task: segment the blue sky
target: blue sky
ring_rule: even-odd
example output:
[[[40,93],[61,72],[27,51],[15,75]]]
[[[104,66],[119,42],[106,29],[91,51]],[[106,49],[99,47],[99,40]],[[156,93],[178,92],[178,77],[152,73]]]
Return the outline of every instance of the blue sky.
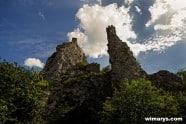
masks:
[[[108,56],[106,52],[105,27],[108,24],[115,24],[118,34],[122,40],[127,42],[135,54],[142,67],[149,73],[155,72],[161,69],[165,69],[171,71],[177,71],[186,67],[186,33],[182,27],[186,26],[185,22],[186,18],[179,18],[181,17],[186,17],[175,13],[178,12],[186,16],[186,11],[178,8],[185,8],[184,4],[184,0],[179,0],[175,3],[167,2],[163,3],[159,0],[102,0],[101,2],[94,0],[77,0],[73,1],[69,0],[0,0],[0,58],[5,59],[11,62],[17,61],[16,62],[23,66],[26,59],[31,58],[40,59],[42,63],[45,63],[47,58],[54,52],[57,45],[69,40],[72,36],[76,36],[80,39],[79,44],[86,53],[90,62],[96,61],[105,67],[108,63]],[[165,11],[161,10],[161,6],[171,6],[175,9],[173,12],[169,10]],[[106,21],[102,19],[107,18],[111,21]],[[82,42],[83,40],[87,40],[86,44]],[[95,33],[99,31],[99,35]],[[91,14],[95,15],[95,19],[92,15]],[[173,22],[179,22],[174,24]]]
[[[1,0],[0,3],[0,57],[9,61],[15,61],[23,65],[25,59],[29,57],[35,57],[39,58],[44,62],[48,56],[55,50],[56,45],[68,40],[66,34],[72,30],[77,24],[77,20],[75,18],[75,14],[80,7],[82,2],[78,1],[74,1],[73,3],[68,0],[45,0],[43,2],[36,0]]]

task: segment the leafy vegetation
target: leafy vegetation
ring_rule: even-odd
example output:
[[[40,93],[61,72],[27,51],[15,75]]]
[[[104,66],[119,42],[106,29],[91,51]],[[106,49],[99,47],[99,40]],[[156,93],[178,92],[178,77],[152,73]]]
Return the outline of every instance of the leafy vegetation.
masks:
[[[109,65],[105,67],[104,67],[101,72],[103,73],[107,73],[111,71],[111,66]]]
[[[110,124],[114,123],[116,124],[131,123],[144,123],[144,118],[147,117],[165,117],[176,116],[178,112],[178,103],[175,98],[175,97],[168,93],[151,85],[151,83],[152,82],[140,79],[138,80],[134,80],[130,82],[128,80],[122,81],[122,82],[119,89],[115,89],[113,96],[110,98],[109,96],[107,99],[103,104],[103,111],[101,112],[102,118],[101,122],[106,124]]]
[[[182,78],[184,85],[185,90],[186,88],[186,71],[184,70],[180,70],[182,71],[178,71],[177,74],[178,76]]]
[[[85,71],[79,70],[72,76],[72,74],[68,74],[68,73],[61,75],[61,80],[55,83],[55,87],[52,82],[53,87],[50,96],[47,109],[48,113],[47,122],[50,123],[60,124],[63,123],[87,123],[91,122],[95,124],[99,122],[99,116],[97,113],[101,110],[102,106],[103,101],[104,103],[105,94],[103,89],[109,88],[110,87],[105,87],[101,85],[105,84],[103,77],[103,74],[98,74]]]
[[[0,61],[0,124],[21,124],[19,123],[28,124],[46,124],[51,122],[56,124],[72,122],[88,123],[101,124],[117,124],[130,123],[134,124],[141,123],[145,123],[143,118],[148,116],[155,117],[181,117],[186,118],[186,71],[180,71],[176,74],[183,79],[184,86],[183,90],[174,92],[169,91],[158,88],[152,85],[151,82],[143,79],[138,79],[130,81],[126,79],[120,82],[111,82],[109,77],[110,67],[105,67],[99,74],[86,72],[83,71],[87,63],[79,63],[76,71],[73,75],[63,72],[60,77],[52,82],[48,86],[48,82],[44,80],[41,72],[34,70],[28,70],[15,63],[9,63],[6,61]],[[115,87],[110,83],[118,83],[119,87]]]
[[[25,68],[19,66],[15,63],[11,64],[5,61],[1,61],[0,64],[0,116],[0,123],[4,124],[15,123],[23,123],[34,122],[42,121],[41,116],[41,114],[44,109],[46,98],[48,83],[43,79],[41,74],[38,72],[33,70],[33,71],[26,70]]]

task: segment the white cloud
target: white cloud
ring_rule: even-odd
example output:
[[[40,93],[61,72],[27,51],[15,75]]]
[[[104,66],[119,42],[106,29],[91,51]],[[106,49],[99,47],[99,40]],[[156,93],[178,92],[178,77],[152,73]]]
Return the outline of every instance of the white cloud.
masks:
[[[85,54],[91,57],[96,58],[103,55],[107,55],[107,44],[106,27],[109,25],[114,25],[116,28],[117,34],[123,42],[127,43],[133,52],[136,57],[140,52],[155,51],[161,52],[170,47],[176,44],[177,42],[186,38],[186,1],[182,0],[156,0],[154,4],[150,8],[149,10],[151,14],[151,19],[147,22],[146,27],[154,27],[155,32],[149,39],[145,39],[139,42],[137,36],[132,28],[132,21],[133,17],[129,13],[130,7],[132,3],[138,1],[130,0],[123,1],[129,6],[124,6],[118,7],[117,4],[112,4],[105,6],[100,5],[102,4],[95,4],[91,6],[87,4],[80,8],[76,15],[77,19],[79,19],[80,23],[77,29],[72,32],[68,33],[69,40],[70,42],[72,37],[78,37],[78,43],[83,50],[84,50]],[[135,6],[136,11],[142,15],[141,9],[137,6]]]
[[[40,59],[34,58],[28,58],[24,61],[24,65],[31,67],[36,67],[43,68],[44,67],[44,63],[42,63]]]
[[[79,10],[76,15],[76,16],[80,21],[80,29],[78,28],[73,31],[74,32],[68,33],[69,39],[70,41],[72,37],[77,37],[78,39],[78,43],[83,49],[86,54],[87,55],[95,58],[99,56],[106,55],[107,55],[107,45],[106,27],[109,25],[113,25],[117,28],[117,33],[122,40],[127,42],[129,43],[128,39],[131,38],[135,39],[136,37],[135,33],[132,31],[131,22],[132,20],[128,13],[129,9],[130,8],[125,8],[124,6],[120,7],[117,6],[117,4],[111,4],[107,6],[103,7],[100,5],[96,4],[92,6],[86,5],[85,5],[81,8]]]
[[[135,2],[133,1],[135,0],[124,0],[124,4],[128,6],[132,4],[131,3]]]
[[[40,11],[39,10],[38,14],[44,21],[45,19],[45,15]]]
[[[186,35],[186,1],[184,0],[156,0],[153,6],[149,9],[151,13],[151,19],[146,25],[147,27],[153,25],[156,32],[155,31],[155,36],[151,39],[149,39],[149,41],[147,44],[148,48],[151,48],[152,50],[159,51],[163,50],[173,45],[177,42],[184,39]]]
[[[141,9],[137,6],[135,6],[136,11],[140,14],[142,14]]]

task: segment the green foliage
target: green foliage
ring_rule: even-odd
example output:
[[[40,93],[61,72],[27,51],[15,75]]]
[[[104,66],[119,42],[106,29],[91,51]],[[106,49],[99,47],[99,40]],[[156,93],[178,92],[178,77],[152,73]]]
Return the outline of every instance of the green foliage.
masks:
[[[113,95],[111,92],[114,87],[100,91],[99,86],[101,84],[106,84],[111,78],[103,78],[103,76],[109,74],[110,66],[105,67],[100,74],[94,74],[86,72],[86,67],[87,63],[78,63],[76,66],[77,69],[73,75],[65,71],[48,86],[48,82],[43,79],[41,72],[34,70],[28,70],[20,66],[16,63],[9,63],[5,61],[0,61],[0,124],[6,124],[13,123],[18,124],[22,123],[39,124],[50,123],[73,122],[72,117],[74,122],[79,120],[88,123],[94,121],[94,123],[116,124],[131,123],[144,123],[144,117],[181,117],[186,118],[186,71],[180,71],[176,74],[183,79],[185,89],[182,91],[171,93],[155,87],[151,85],[151,82],[142,79],[130,81],[124,80],[119,84],[119,88],[114,90]],[[82,100],[86,100],[79,107],[78,105]],[[113,96],[111,97],[107,97],[105,101],[105,96]],[[77,97],[76,94],[82,94]],[[107,87],[112,85],[104,85]],[[50,97],[49,93],[48,89],[50,89]],[[91,94],[91,98],[87,96]],[[49,106],[45,106],[47,102]],[[96,87],[99,89],[94,89]]]
[[[107,73],[107,72],[111,71],[111,66],[109,65],[105,67],[104,67],[101,72],[103,73]]]
[[[68,78],[67,80],[63,81],[63,84],[68,84],[68,85],[72,83],[76,82],[77,78],[73,77],[74,78]]]
[[[175,94],[175,96],[179,104],[178,116],[181,117],[186,118],[186,92],[177,92],[179,93]]]
[[[77,68],[80,70],[84,70],[87,65],[87,63],[85,62],[80,62],[76,64]]]
[[[121,89],[116,89],[112,97],[107,99],[103,105],[103,111],[101,112],[102,120],[101,118],[101,123],[109,124],[116,123],[114,124],[133,123],[144,123],[144,117],[166,117],[173,116],[177,115],[178,104],[174,97],[168,93],[151,85],[151,82],[140,79],[141,80],[134,80],[130,82],[126,80],[121,83],[120,88]]]
[[[186,92],[186,71],[182,70],[178,72],[177,71],[177,75],[182,78],[184,84],[185,90]]]
[[[47,93],[47,89],[48,85],[47,81],[43,80],[42,76],[39,72],[26,70],[25,68],[18,66],[16,62],[12,64],[5,61],[1,61],[0,64],[0,95],[1,93],[0,100],[0,123],[26,123],[36,121],[40,118],[41,119],[40,112],[41,114],[42,108],[44,107],[45,101],[44,103]]]
[[[185,118],[186,118],[186,71],[184,70],[179,70],[181,71],[177,72],[177,75],[182,78],[184,85],[184,91],[181,92],[180,90],[177,94],[174,94],[177,99],[177,100],[179,104],[179,116]]]

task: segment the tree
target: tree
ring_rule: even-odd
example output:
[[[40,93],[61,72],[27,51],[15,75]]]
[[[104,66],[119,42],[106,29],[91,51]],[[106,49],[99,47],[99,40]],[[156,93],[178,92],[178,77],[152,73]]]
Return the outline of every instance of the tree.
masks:
[[[152,86],[150,81],[146,81],[146,80],[141,79],[139,80],[134,80],[130,82],[127,80],[122,81],[122,82],[119,89],[115,89],[114,93],[112,97],[108,97],[103,105],[103,111],[99,113],[101,114],[102,118],[100,122],[103,123],[109,124],[116,123],[114,124],[133,123],[145,123],[144,117],[166,117],[173,116],[177,115],[177,112],[178,104],[174,97],[168,93],[162,90]]]
[[[177,75],[182,78],[184,85],[184,90],[186,93],[186,71],[182,70],[180,71],[179,72],[178,70]]]
[[[109,65],[105,67],[104,67],[101,72],[103,73],[107,73],[111,71],[111,66]]]
[[[36,71],[31,71],[24,69],[26,68],[21,67],[16,63],[9,63],[6,61],[1,61],[0,64],[0,116],[0,123],[4,124],[15,123],[23,123],[32,122],[33,120],[37,120],[41,117],[38,117],[39,113],[42,109],[41,110],[41,105],[43,108],[44,104],[44,100],[43,97],[45,98],[47,91],[48,83],[44,80],[43,79],[40,73]]]

